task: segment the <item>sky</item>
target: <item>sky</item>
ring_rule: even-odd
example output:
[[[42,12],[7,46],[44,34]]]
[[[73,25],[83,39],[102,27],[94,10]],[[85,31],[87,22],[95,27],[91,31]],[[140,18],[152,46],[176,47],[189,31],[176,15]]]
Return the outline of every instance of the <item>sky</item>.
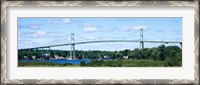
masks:
[[[75,42],[91,41],[98,40],[140,40],[140,29],[141,29],[145,30],[143,32],[144,40],[157,41],[182,41],[182,18],[141,18],[111,18],[105,17],[97,18],[99,17],[81,18],[47,18],[43,17],[37,18],[25,18],[19,17],[18,20],[18,49],[37,47],[44,46],[63,44],[70,43],[71,41],[71,33],[74,33]],[[127,49],[131,49],[140,48],[140,46],[139,42],[108,42],[104,43],[94,43],[75,45],[75,49],[78,50],[96,50],[117,51]],[[144,48],[148,48],[156,47],[162,44],[158,43],[144,43]],[[70,50],[70,46],[62,46],[58,47],[53,47],[50,49],[63,50]],[[178,44],[166,44],[166,46],[170,45],[174,45],[181,46]]]

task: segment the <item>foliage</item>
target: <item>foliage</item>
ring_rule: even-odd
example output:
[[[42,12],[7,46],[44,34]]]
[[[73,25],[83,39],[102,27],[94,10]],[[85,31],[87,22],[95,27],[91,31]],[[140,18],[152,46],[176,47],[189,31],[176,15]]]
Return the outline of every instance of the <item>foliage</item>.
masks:
[[[164,66],[164,62],[160,61],[148,60],[141,59],[138,59],[134,60],[111,60],[107,61],[97,60],[93,60],[92,62],[86,63],[85,67],[86,66],[93,67],[162,67]]]
[[[21,66],[49,66],[62,65],[60,64],[47,62],[40,62],[34,61],[36,62],[18,62],[18,66],[20,67]]]
[[[159,51],[157,50],[153,50],[151,57],[151,59],[155,60],[155,61],[159,60]]]
[[[180,54],[176,53],[176,51],[175,50],[171,50],[169,54],[170,56],[166,58],[165,62],[165,66],[180,66],[181,64],[181,60],[180,62],[181,59]]]
[[[40,62],[36,61],[32,62],[26,62],[22,61],[24,62],[18,62],[18,66],[21,67],[26,67],[31,66],[31,67],[35,66],[33,67],[47,66],[47,67],[52,66],[50,67],[55,66],[71,66],[72,64],[71,63],[67,63],[61,64],[48,62]]]
[[[81,66],[85,66],[87,64],[83,61],[81,61],[80,64]]]
[[[164,62],[165,64],[165,66],[181,66],[182,64],[182,49],[177,46],[170,46],[160,45],[160,46],[152,48],[148,48],[140,49],[137,48],[133,50],[128,49],[117,51],[97,51],[99,50],[87,51],[75,50],[76,56],[76,58],[81,59],[89,59],[93,60],[89,63],[86,63],[82,62],[81,66],[113,66],[113,67],[117,66],[121,66],[125,65],[130,66],[135,66],[137,62],[133,61],[135,63],[123,64],[126,62],[117,60],[124,60],[124,56],[128,56],[128,60],[132,61],[132,60],[137,60],[135,61],[142,60],[147,60],[146,62],[142,63],[140,63],[142,66],[148,64],[147,62],[151,63],[153,65],[157,63],[154,63],[154,61],[159,62]],[[32,58],[32,56],[36,56],[36,60],[39,59],[46,59],[55,58],[55,54],[56,55],[64,57],[69,57],[70,51],[56,50],[50,50],[52,51],[46,50],[18,50],[18,60],[23,60],[25,59],[24,56],[27,56],[30,61]],[[47,53],[50,55],[45,57],[41,55],[45,53]],[[125,61],[128,62],[130,61]]]
[[[73,65],[70,63],[63,63],[65,64],[61,64],[64,66]]]

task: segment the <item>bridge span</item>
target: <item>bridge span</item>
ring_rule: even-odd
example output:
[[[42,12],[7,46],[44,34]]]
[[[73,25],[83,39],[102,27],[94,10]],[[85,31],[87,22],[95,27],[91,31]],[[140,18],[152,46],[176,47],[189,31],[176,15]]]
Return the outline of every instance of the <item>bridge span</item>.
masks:
[[[182,42],[172,41],[153,41],[143,40],[143,29],[140,29],[140,40],[102,40],[90,41],[78,42],[74,42],[74,33],[71,33],[71,43],[62,44],[54,45],[44,46],[38,47],[28,48],[18,49],[21,50],[31,50],[38,49],[49,48],[49,51],[51,47],[66,46],[70,45],[71,46],[70,49],[71,47],[70,52],[70,57],[72,60],[72,57],[75,58],[75,45],[82,44],[97,43],[113,42],[139,42],[140,44],[140,49],[143,49],[144,47],[144,43],[161,43],[166,44],[171,43],[180,44],[182,49]]]
[[[87,41],[83,42],[69,43],[65,44],[51,45],[47,46],[35,47],[31,48],[19,49],[22,50],[29,50],[33,49],[48,48],[53,47],[64,46],[73,45],[82,44],[97,43],[112,42],[141,42],[145,43],[143,42],[148,43],[161,43],[165,44],[172,43],[182,44],[182,42],[170,41],[147,41],[133,40],[98,40],[100,41],[96,40],[98,41]]]

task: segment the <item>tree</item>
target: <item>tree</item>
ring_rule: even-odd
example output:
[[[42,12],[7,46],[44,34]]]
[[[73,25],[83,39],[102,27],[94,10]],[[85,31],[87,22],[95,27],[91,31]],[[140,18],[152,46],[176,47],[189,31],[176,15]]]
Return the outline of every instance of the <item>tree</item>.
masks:
[[[24,56],[28,56],[29,54],[29,52],[25,51],[24,54]]]
[[[159,60],[159,52],[157,50],[153,50],[151,57],[151,59],[155,60]]]
[[[149,55],[147,51],[149,49],[146,48],[139,51],[142,51],[140,52],[141,54],[141,58],[144,59],[148,59],[150,55]]]
[[[35,54],[36,55],[36,59],[41,58],[42,52],[40,51],[36,51]]]
[[[165,66],[179,66],[181,61],[180,60],[179,56],[175,50],[171,50],[168,57],[166,58],[165,62]]]
[[[129,51],[128,53],[129,59],[134,59],[134,52],[133,51]]]
[[[61,51],[57,51],[59,52],[55,53],[59,56],[61,56],[62,55]]]
[[[115,52],[112,52],[112,56],[111,57],[112,59],[116,59],[116,55],[117,51],[113,51]]]
[[[182,53],[180,52],[176,54],[177,58],[177,60],[179,63],[178,64],[179,66],[182,65]]]
[[[54,58],[54,54],[55,55],[53,51],[50,51],[50,57]]]
[[[164,44],[158,47],[159,52],[159,56],[160,60],[164,61],[165,59],[165,45]]]
[[[116,58],[118,59],[122,59],[123,58],[123,54],[119,52],[118,51],[115,55]]]
[[[152,49],[149,48],[146,50],[147,54],[146,59],[150,59],[153,51],[153,47]]]
[[[131,50],[128,49],[124,49],[126,50],[122,51],[122,54],[125,56],[127,56],[129,51]]]
[[[23,60],[24,59],[23,56],[23,52],[20,52],[19,50],[18,55],[18,60]]]
[[[32,56],[32,52],[30,50],[28,53],[28,57],[31,61],[33,59]]]
[[[136,59],[140,59],[141,57],[140,53],[140,49],[136,48],[133,52],[133,58]]]
[[[63,51],[62,50],[61,55],[62,57],[66,57],[66,53]]]

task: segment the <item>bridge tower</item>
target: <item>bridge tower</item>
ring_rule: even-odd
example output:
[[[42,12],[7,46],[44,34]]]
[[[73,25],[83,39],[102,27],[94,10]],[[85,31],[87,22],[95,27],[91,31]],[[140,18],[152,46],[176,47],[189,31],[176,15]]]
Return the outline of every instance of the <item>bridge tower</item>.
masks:
[[[143,29],[141,27],[140,32],[140,49],[143,49],[144,48],[143,35]]]
[[[72,43],[74,43],[74,33],[71,33],[71,47],[69,48],[71,48],[70,51],[70,59],[74,59],[75,57],[75,44],[73,44]]]

